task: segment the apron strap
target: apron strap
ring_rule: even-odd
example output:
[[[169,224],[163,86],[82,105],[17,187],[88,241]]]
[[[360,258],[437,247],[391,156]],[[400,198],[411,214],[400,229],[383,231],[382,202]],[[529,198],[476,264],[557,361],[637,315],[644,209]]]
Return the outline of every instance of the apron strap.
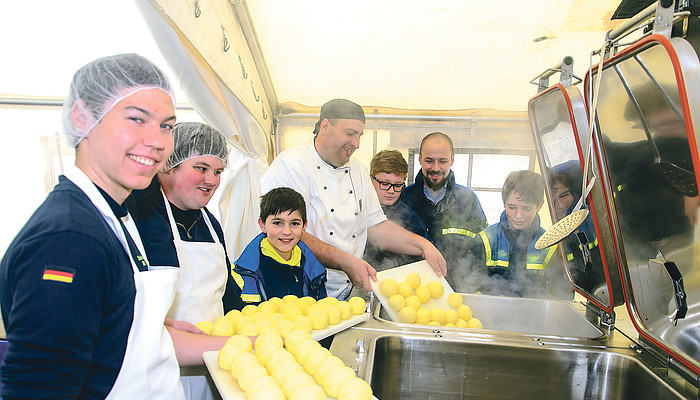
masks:
[[[133,239],[126,228],[123,222],[120,218],[117,218],[125,234],[130,254],[139,270],[139,271],[144,272],[149,270],[148,264],[142,255]]]

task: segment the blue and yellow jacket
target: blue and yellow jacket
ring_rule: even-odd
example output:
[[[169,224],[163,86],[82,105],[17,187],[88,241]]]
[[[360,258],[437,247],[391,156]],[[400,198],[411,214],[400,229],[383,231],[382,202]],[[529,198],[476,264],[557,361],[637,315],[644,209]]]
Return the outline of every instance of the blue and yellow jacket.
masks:
[[[239,258],[234,264],[231,273],[241,290],[241,299],[248,304],[256,304],[274,297],[282,297],[289,294],[293,294],[300,297],[310,296],[318,300],[327,297],[325,286],[326,278],[326,269],[316,258],[305,243],[300,240],[292,253],[292,259],[288,262],[279,257],[266,239],[267,235],[262,232],[248,244]]]

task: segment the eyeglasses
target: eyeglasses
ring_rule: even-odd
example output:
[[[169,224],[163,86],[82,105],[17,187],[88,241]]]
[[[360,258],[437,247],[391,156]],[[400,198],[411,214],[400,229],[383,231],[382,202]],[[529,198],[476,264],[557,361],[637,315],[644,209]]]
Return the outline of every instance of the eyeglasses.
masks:
[[[387,182],[380,181],[374,176],[371,178],[377,182],[380,189],[383,190],[387,191],[391,188],[393,188],[394,192],[402,192],[402,191],[405,187],[405,183],[395,184],[394,184]]]

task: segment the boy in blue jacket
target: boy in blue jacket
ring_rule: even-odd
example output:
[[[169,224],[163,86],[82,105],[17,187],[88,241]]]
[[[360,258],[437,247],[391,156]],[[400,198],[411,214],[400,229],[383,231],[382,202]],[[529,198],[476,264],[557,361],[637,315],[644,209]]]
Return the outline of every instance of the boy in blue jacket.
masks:
[[[310,296],[317,300],[327,296],[325,287],[326,277],[326,269],[315,257],[307,245],[299,241],[306,226],[306,205],[302,195],[290,188],[280,187],[272,190],[262,196],[259,222],[262,232],[248,244],[234,265],[233,276],[241,290],[241,298],[245,304],[258,304],[273,297],[281,297],[291,294],[301,297]]]

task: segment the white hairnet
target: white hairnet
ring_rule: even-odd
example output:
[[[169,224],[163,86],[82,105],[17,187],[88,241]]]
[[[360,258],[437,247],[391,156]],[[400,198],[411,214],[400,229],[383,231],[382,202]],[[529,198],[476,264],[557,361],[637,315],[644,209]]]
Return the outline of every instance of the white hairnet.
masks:
[[[218,158],[223,162],[225,167],[227,164],[229,151],[227,138],[216,129],[206,124],[195,122],[183,122],[175,125],[173,132],[174,150],[162,170],[167,171],[175,167],[185,161],[192,158],[204,156],[213,156]]]
[[[77,71],[73,78],[68,95],[64,103],[62,119],[68,145],[75,147],[105,115],[113,107],[120,101],[140,90],[158,88],[169,94],[174,103],[174,93],[167,78],[158,67],[145,58],[136,54],[120,54],[94,60]],[[88,129],[75,127],[70,115],[75,106],[91,124]]]

